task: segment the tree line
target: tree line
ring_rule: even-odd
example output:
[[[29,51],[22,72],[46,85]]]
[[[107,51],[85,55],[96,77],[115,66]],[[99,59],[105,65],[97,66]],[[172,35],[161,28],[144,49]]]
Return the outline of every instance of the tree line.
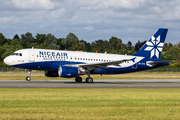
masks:
[[[34,45],[34,48],[45,49],[65,50],[78,51],[94,52],[103,53],[105,52],[113,54],[124,54],[131,55],[137,52],[146,42],[146,40],[142,41],[137,41],[133,46],[131,41],[126,42],[128,43],[123,43],[121,39],[116,37],[112,37],[108,40],[99,39],[92,42],[87,42],[84,40],[79,40],[77,36],[73,33],[69,33],[66,37],[67,38],[56,38],[54,35],[50,34],[38,34],[38,32],[34,38],[32,34],[33,33],[28,32],[26,33],[21,35],[20,38],[17,34],[12,38],[14,39],[7,39],[1,32],[0,35],[0,67],[4,67],[6,66],[3,62],[3,60],[6,56],[11,55],[14,51],[25,48],[32,48]],[[180,41],[178,44],[166,43],[164,44],[162,53],[161,54],[161,59],[168,60],[179,60],[180,58]]]

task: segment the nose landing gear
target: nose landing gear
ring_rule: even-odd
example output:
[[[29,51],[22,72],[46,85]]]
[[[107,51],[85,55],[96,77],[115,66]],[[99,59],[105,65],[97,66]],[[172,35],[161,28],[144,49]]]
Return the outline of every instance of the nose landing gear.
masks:
[[[30,75],[29,77],[28,75],[26,78],[27,81],[30,81],[31,79]]]
[[[31,75],[32,70],[28,70],[28,76],[26,78],[27,81],[30,81],[31,79],[30,75]]]

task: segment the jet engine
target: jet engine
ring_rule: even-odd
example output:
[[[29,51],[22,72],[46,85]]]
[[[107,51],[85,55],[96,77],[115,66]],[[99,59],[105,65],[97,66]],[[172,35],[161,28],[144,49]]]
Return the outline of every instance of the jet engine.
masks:
[[[76,67],[62,66],[53,65],[55,66],[52,66],[52,69],[54,69],[54,71],[45,71],[45,76],[50,77],[63,77],[67,78],[76,77],[82,72]]]
[[[58,73],[59,77],[63,77],[68,78],[75,77],[79,75],[79,71],[77,67],[72,67],[64,66],[60,66],[58,70]]]

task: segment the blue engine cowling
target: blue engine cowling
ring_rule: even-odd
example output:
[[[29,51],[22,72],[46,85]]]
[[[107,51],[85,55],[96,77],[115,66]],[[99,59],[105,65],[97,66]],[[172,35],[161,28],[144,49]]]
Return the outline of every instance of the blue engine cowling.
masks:
[[[58,74],[60,78],[61,77],[69,78],[78,76],[79,72],[78,68],[74,67],[63,66],[59,66]]]

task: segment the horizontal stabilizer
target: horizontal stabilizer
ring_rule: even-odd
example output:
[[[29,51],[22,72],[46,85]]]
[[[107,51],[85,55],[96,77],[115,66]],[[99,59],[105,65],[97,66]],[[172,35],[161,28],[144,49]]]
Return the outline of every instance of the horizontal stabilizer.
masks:
[[[148,62],[148,64],[153,66],[156,65],[164,63],[168,63],[172,61],[158,61],[156,62]]]

